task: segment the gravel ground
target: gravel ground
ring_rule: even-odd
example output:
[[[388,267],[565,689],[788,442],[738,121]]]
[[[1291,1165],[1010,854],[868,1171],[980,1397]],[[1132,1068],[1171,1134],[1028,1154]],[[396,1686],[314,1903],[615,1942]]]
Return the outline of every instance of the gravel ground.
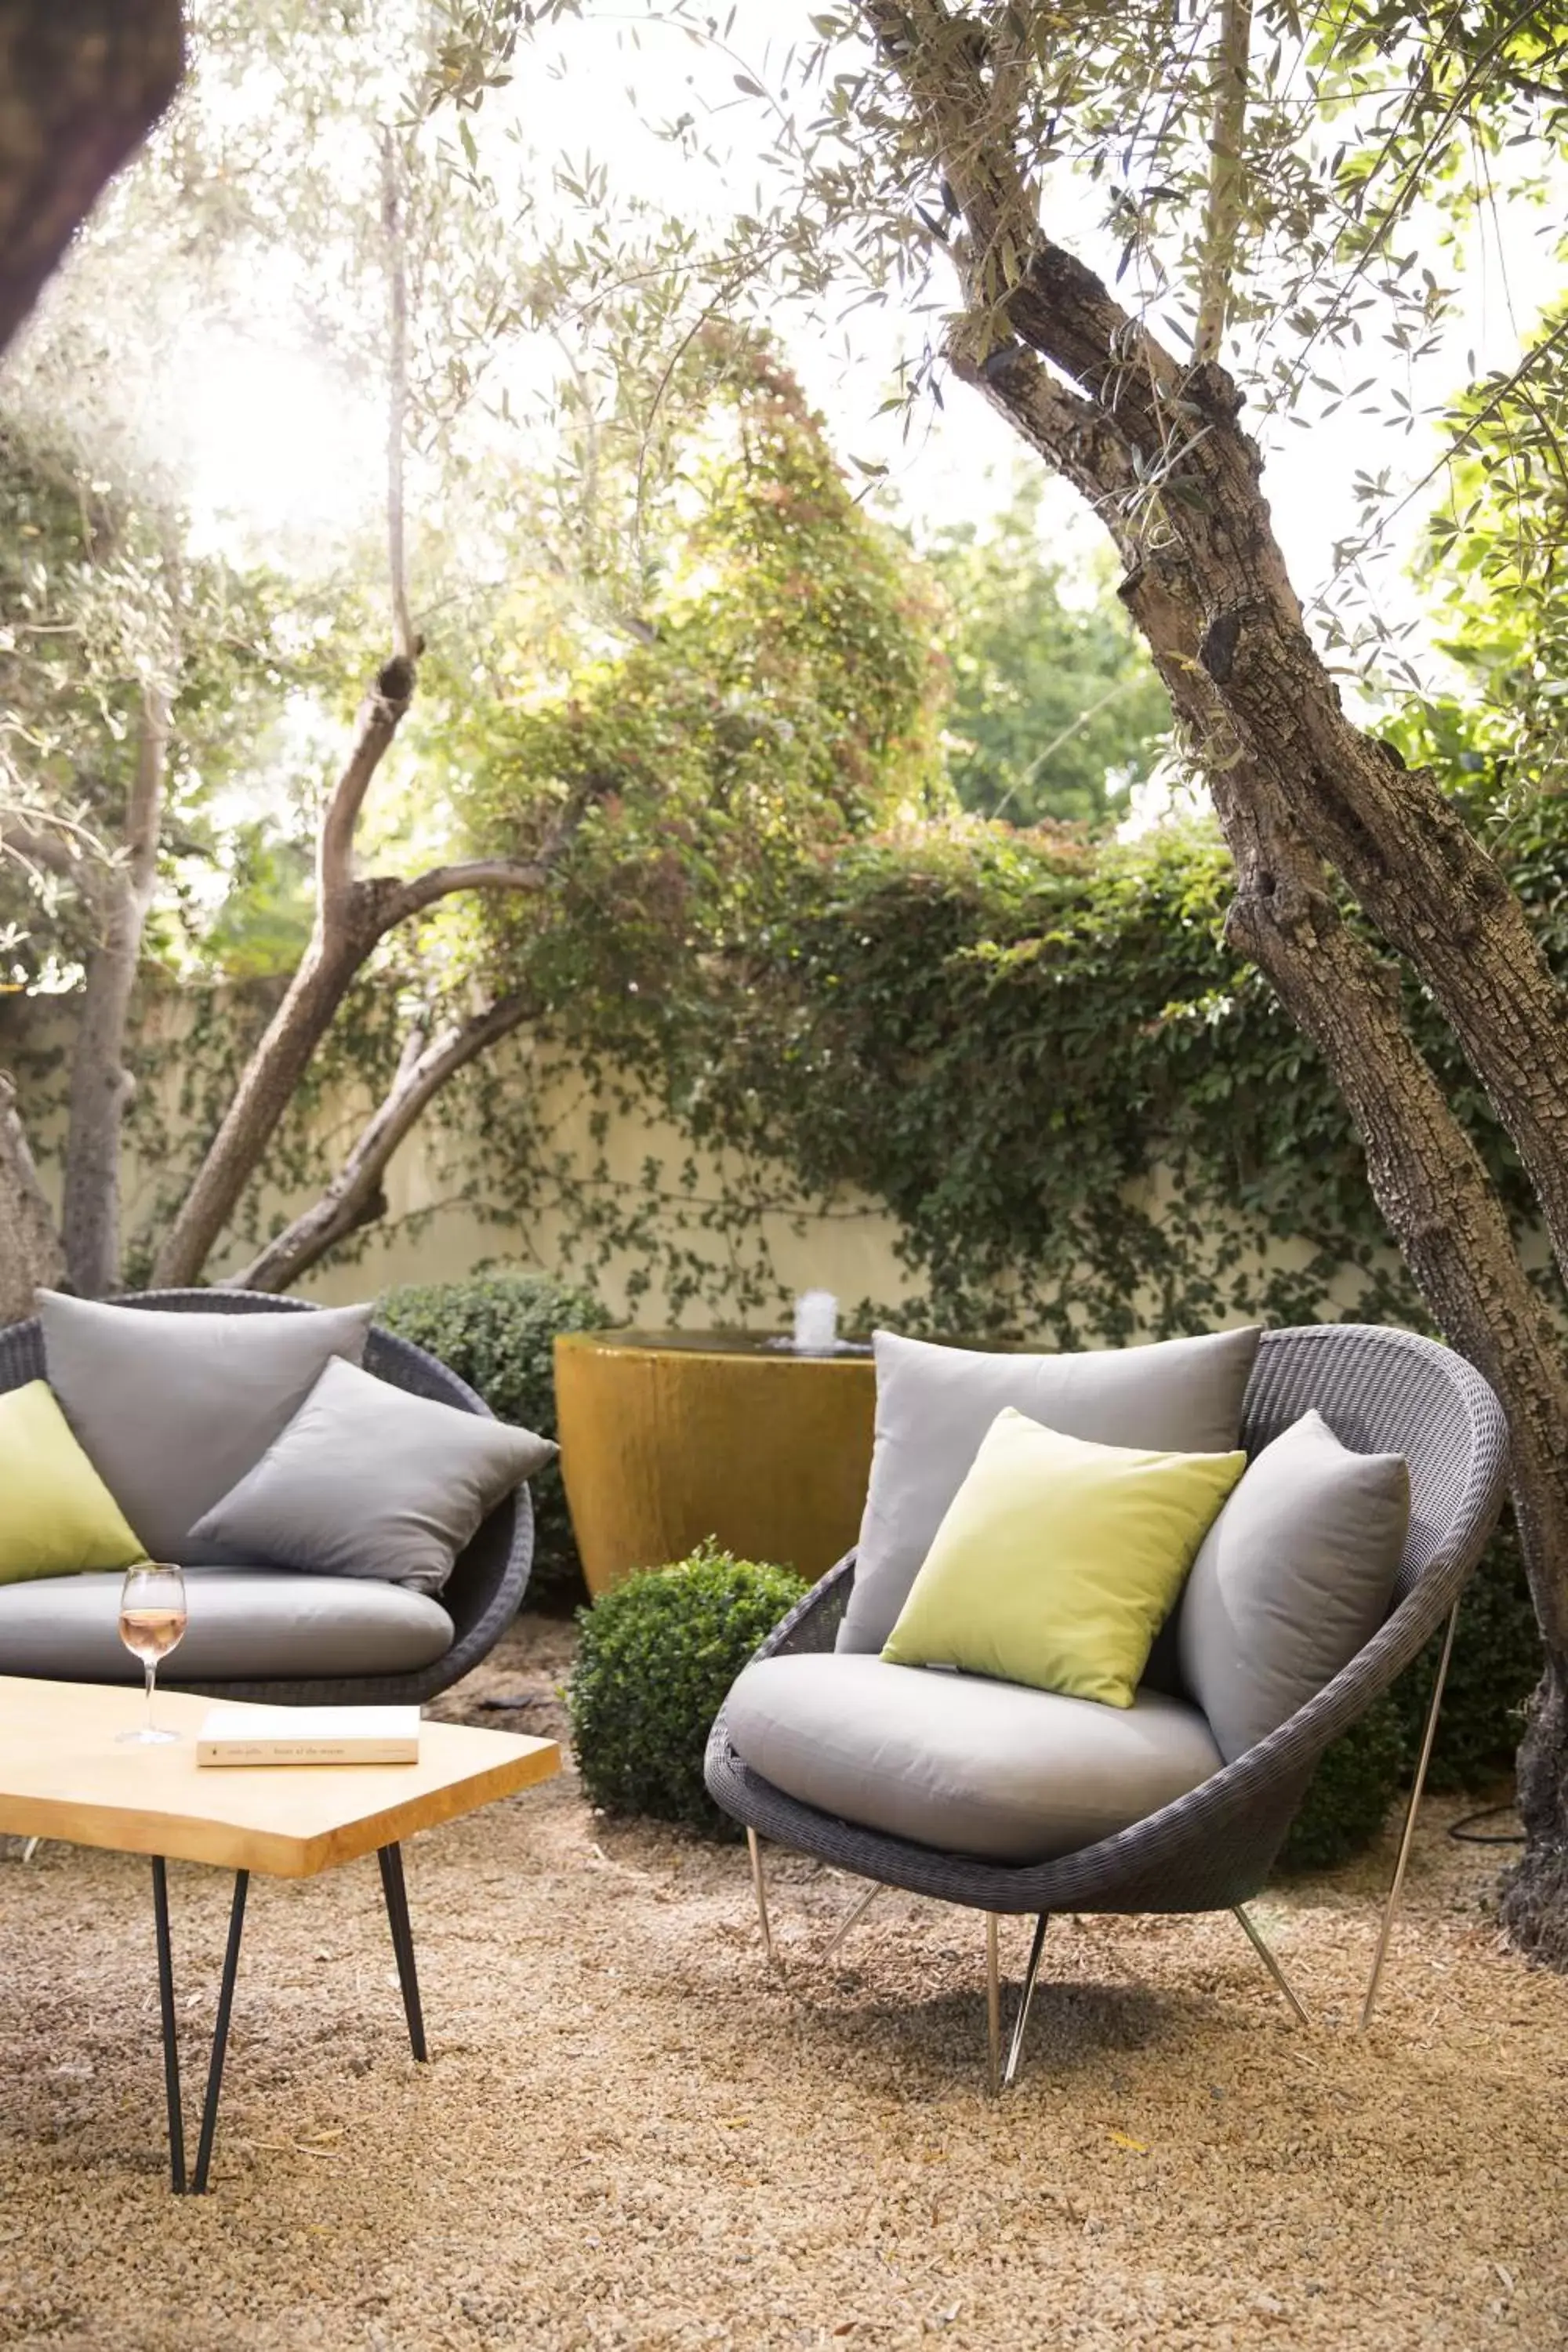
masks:
[[[1233,1921],[1086,1921],[1053,1927],[1021,2087],[997,2104],[984,2097],[983,1927],[970,1914],[886,1895],[826,1969],[815,1958],[851,1892],[835,1874],[779,1856],[773,1870],[781,1971],[763,1968],[742,1853],[594,1818],[570,1776],[414,1842],[407,1869],[434,2063],[409,2060],[374,1870],[366,1863],[303,1885],[253,1884],[211,2198],[177,2205],[166,2192],[150,1892],[143,1863],[53,1844],[0,1867],[0,2345],[110,2352],[479,2352],[479,2347],[1060,2347],[1403,2352],[1560,2347],[1568,2339],[1568,2240],[1562,2165],[1568,2066],[1568,1985],[1500,1951],[1482,1906],[1497,1855],[1443,1837],[1456,1807],[1430,1806],[1378,2024],[1364,2041],[1350,2034],[1388,1857],[1266,1897],[1256,1906],[1320,2023],[1297,2030]],[[555,1730],[569,1630],[531,1619],[439,1711],[505,1726]],[[189,2108],[204,2065],[228,1899],[219,1874],[176,1864],[170,1873]],[[1005,1964],[1021,1969],[1027,1927],[1004,1928]]]

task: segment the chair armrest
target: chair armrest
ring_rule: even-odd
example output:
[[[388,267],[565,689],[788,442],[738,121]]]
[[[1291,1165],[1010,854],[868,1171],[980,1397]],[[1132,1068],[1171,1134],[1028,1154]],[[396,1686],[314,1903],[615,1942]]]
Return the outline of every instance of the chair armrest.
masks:
[[[831,1651],[853,1587],[856,1554],[852,1551],[830,1569],[767,1636],[755,1654],[754,1662],[775,1656]]]

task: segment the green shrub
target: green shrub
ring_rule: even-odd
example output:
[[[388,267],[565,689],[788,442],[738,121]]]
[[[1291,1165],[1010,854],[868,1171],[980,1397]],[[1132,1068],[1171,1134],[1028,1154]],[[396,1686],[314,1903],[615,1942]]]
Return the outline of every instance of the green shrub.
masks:
[[[376,1318],[390,1330],[428,1350],[475,1389],[500,1419],[524,1425],[549,1438],[556,1435],[552,1342],[558,1332],[607,1328],[615,1319],[589,1293],[563,1285],[543,1275],[519,1275],[395,1288],[382,1297]],[[535,1516],[535,1549],[530,1584],[531,1597],[573,1584],[581,1574],[558,1465],[552,1465],[529,1482]]]
[[[1377,1835],[1406,1772],[1406,1749],[1399,1706],[1393,1694],[1384,1694],[1363,1718],[1330,1748],[1320,1763],[1279,1859],[1285,1871],[1329,1868],[1365,1848]]]
[[[739,1828],[713,1804],[703,1783],[703,1757],[709,1732],[731,1685],[765,1636],[807,1590],[805,1580],[781,1567],[737,1559],[710,1540],[679,1564],[637,1574],[578,1613],[582,1643],[569,1690],[575,1758],[589,1797],[608,1811],[681,1822],[714,1837],[738,1837]]]

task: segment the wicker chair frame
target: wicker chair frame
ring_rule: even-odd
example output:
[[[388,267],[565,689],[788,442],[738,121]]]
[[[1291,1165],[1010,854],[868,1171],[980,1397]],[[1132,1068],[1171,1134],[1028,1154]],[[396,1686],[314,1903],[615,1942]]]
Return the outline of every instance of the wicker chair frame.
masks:
[[[525,1485],[493,1511],[458,1558],[439,1600],[454,1622],[455,1641],[437,1661],[404,1675],[182,1683],[177,1670],[166,1671],[160,1679],[172,1687],[195,1688],[216,1697],[298,1705],[424,1702],[451,1685],[487,1655],[518,1611],[527,1584],[533,1548],[533,1517]],[[373,1325],[363,1359],[368,1371],[411,1393],[489,1418],[489,1409],[466,1383],[426,1350]],[[126,1294],[112,1303],[127,1309],[236,1314],[317,1312],[311,1301],[235,1290],[182,1289]],[[0,1392],[47,1376],[41,1327],[36,1318],[0,1330]]]
[[[1263,1887],[1321,1753],[1362,1715],[1448,1620],[1494,1526],[1506,1487],[1507,1425],[1493,1391],[1463,1358],[1423,1337],[1390,1328],[1326,1325],[1265,1332],[1243,1404],[1242,1444],[1253,1454],[1312,1407],[1352,1451],[1402,1454],[1411,1472],[1411,1520],[1389,1612],[1377,1633],[1337,1676],[1273,1733],[1193,1791],[1130,1828],[1072,1854],[1017,1866],[939,1851],[832,1817],[784,1793],[744,1763],[732,1747],[721,1710],[706,1750],[706,1782],[717,1803],[749,1830],[760,1907],[763,1902],[756,1833],[872,1881],[995,1914],[1036,1913],[1042,1918],[1026,1990],[1031,1988],[1045,1920],[1051,1912],[1177,1912],[1237,1909]],[[760,1658],[831,1650],[853,1584],[854,1553],[826,1573],[760,1648]],[[1390,1904],[1396,1900],[1441,1690],[1440,1676]]]

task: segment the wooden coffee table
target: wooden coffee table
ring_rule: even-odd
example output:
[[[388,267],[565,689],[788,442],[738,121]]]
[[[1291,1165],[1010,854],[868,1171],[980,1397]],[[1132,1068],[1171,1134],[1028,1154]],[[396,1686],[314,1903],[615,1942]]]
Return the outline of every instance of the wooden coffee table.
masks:
[[[413,2055],[424,2062],[426,2050],[400,1850],[402,1839],[553,1776],[562,1759],[554,1741],[437,1722],[421,1725],[419,1760],[411,1764],[197,1769],[195,1737],[211,1702],[188,1694],[159,1693],[157,1720],[184,1735],[178,1745],[120,1746],[117,1736],[140,1725],[145,1709],[141,1689],[0,1677],[0,1831],[149,1854],[152,1867],[172,2180],[176,2194],[187,2190],[165,1865],[170,1857],[209,1864],[236,1873],[229,1928],[191,2192],[203,2193],[207,2184],[249,1874],[304,1878],[374,1852],[377,1855]]]

